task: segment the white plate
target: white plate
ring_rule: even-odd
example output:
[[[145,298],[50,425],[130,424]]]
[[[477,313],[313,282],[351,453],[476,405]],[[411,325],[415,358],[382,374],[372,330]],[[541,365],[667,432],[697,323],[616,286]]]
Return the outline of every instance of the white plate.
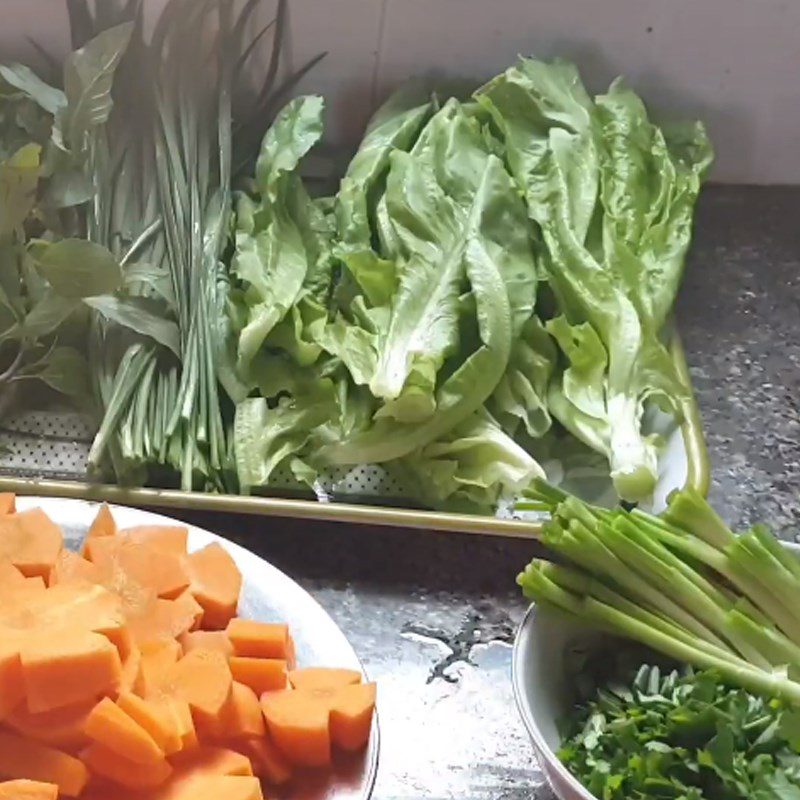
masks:
[[[109,506],[120,528],[150,524],[184,524],[189,530],[188,547],[191,552],[216,541],[229,552],[244,577],[239,610],[241,616],[259,620],[288,622],[295,642],[299,665],[334,666],[364,671],[356,653],[334,621],[310,595],[284,573],[249,551],[217,535],[169,517],[123,506]],[[376,716],[367,752],[358,756],[336,758],[333,770],[310,771],[302,775],[298,774],[287,789],[282,791],[270,790],[270,797],[282,800],[366,800],[370,797],[376,776],[379,746],[379,734]],[[36,497],[17,497],[17,508],[21,510],[38,507],[63,528],[66,545],[71,549],[78,548],[98,509],[98,504],[79,500]]]

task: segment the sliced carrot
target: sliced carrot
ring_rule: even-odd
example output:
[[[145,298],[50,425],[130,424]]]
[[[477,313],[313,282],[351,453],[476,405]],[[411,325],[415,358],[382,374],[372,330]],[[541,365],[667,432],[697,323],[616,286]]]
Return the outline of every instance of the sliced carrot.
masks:
[[[26,779],[56,784],[60,793],[68,797],[77,797],[82,791],[88,779],[88,773],[81,761],[67,754],[14,733],[0,731],[0,775],[12,779]]]
[[[11,514],[16,512],[16,498],[14,493],[0,493],[0,514]]]
[[[58,792],[58,786],[55,784],[22,779],[3,782],[0,782],[0,800],[57,800]]]
[[[276,623],[266,623],[234,617],[228,624],[226,632],[233,646],[235,655],[246,657],[280,659],[285,660],[289,652],[289,636],[288,625]]]
[[[25,696],[25,690],[20,653],[20,645],[17,639],[4,632],[0,641],[0,720],[5,719],[23,700]]]
[[[12,587],[18,587],[24,585],[25,576],[13,565],[10,559],[6,558],[0,558],[0,591]]]
[[[210,746],[201,746],[190,751],[177,754],[173,757],[172,762],[177,772],[179,771],[185,776],[190,773],[223,776],[253,776],[252,764],[247,756],[232,749]]]
[[[289,633],[287,644],[287,656],[286,654],[287,668],[290,670],[295,670],[297,666],[296,651],[295,643],[293,637]]]
[[[271,738],[283,754],[290,762],[300,766],[319,767],[329,765],[331,760],[329,725],[329,707],[327,703],[320,703],[309,693],[291,690],[264,693],[261,698],[261,705]]]
[[[174,599],[176,614],[185,615],[187,620],[191,619],[191,626],[188,630],[192,632],[197,630],[201,624],[204,613],[204,609],[197,601],[188,589]]]
[[[204,737],[216,741],[227,741],[244,738],[259,737],[265,735],[265,725],[258,697],[251,688],[241,683],[233,682],[230,697],[218,717],[207,717],[201,714],[195,716],[201,739]]]
[[[153,589],[159,597],[173,599],[189,586],[189,578],[182,556],[160,550],[145,544],[138,544],[119,537],[100,537],[86,540],[86,557],[102,570],[109,570],[117,567],[141,586]]]
[[[346,751],[358,751],[365,747],[369,741],[376,698],[376,685],[372,683],[345,686],[339,689],[333,699],[330,715],[330,732],[333,743]]]
[[[221,800],[260,800],[264,798],[258,778],[246,776],[213,776],[198,778],[179,790],[177,794],[168,794],[169,800]]]
[[[119,689],[121,691],[132,691],[137,683],[141,669],[142,658],[140,648],[135,644],[131,643],[127,654],[122,661],[122,671]]]
[[[95,774],[127,788],[136,789],[150,789],[158,787],[168,779],[173,769],[166,758],[154,763],[142,764],[123,757],[101,744],[95,742],[80,752],[80,760]]]
[[[83,583],[58,584],[43,591],[31,592],[8,599],[0,607],[0,625],[22,631],[51,629],[80,628],[101,633],[113,639],[126,626],[119,597],[101,586]]]
[[[187,551],[188,529],[184,526],[158,525],[143,525],[124,529],[120,531],[121,537],[136,544],[144,544],[163,552],[178,556],[185,555]]]
[[[100,507],[96,516],[86,535],[85,539],[91,539],[101,537],[111,537],[117,534],[117,526],[112,513],[105,502]]]
[[[284,689],[287,685],[287,677],[286,662],[280,659],[258,658],[252,658],[233,656],[229,662],[231,672],[235,680],[247,685],[259,696],[264,692]]]
[[[90,631],[74,629],[50,632],[27,638],[20,649],[20,654],[25,693],[29,710],[36,713],[78,703],[100,695],[118,690],[122,671],[118,649],[105,637]]]
[[[166,695],[162,695],[153,698],[151,701],[168,722],[172,728],[179,741],[179,752],[192,750],[198,746],[198,738],[191,711],[186,701]]]
[[[184,602],[159,598],[154,598],[136,613],[128,616],[128,623],[133,637],[140,645],[160,640],[172,640],[191,630],[196,618],[195,610]]]
[[[164,752],[146,730],[108,697],[104,697],[95,707],[86,719],[85,732],[89,737],[119,755],[140,764],[154,764],[164,759]]]
[[[232,558],[219,543],[213,543],[200,550],[190,554],[188,558],[188,565],[191,582],[190,586],[192,594],[204,609],[203,627],[209,629],[223,629],[235,614],[241,589],[242,581],[241,574]]]
[[[0,558],[7,558],[27,577],[40,576],[46,579],[63,545],[63,535],[60,527],[53,522],[41,509],[36,508],[19,513],[0,515]]]
[[[88,701],[58,708],[50,711],[35,714],[30,712],[24,702],[20,703],[6,719],[5,724],[14,731],[29,738],[67,752],[75,752],[90,742],[84,731],[85,722],[97,701],[93,698]]]
[[[168,755],[179,751],[182,747],[180,735],[175,725],[163,708],[130,692],[121,692],[117,700],[117,704],[125,713],[139,724],[153,739],[160,748]]]
[[[218,652],[197,649],[190,652],[168,669],[156,690],[160,695],[166,695],[185,700],[191,708],[209,716],[218,716],[229,698],[233,682],[230,668],[224,656]]]
[[[280,786],[288,782],[292,775],[292,767],[279,750],[268,737],[247,739],[239,745],[250,758],[255,772],[260,777],[273,785]]]
[[[338,689],[344,686],[360,683],[362,677],[360,672],[348,669],[320,667],[310,667],[301,669],[292,670],[288,675],[289,682],[296,689],[329,691]]]
[[[191,652],[192,650],[199,649],[218,651],[227,657],[233,656],[233,646],[224,631],[192,631],[182,635],[179,640],[185,653]]]
[[[81,582],[87,582],[97,584],[102,584],[103,580],[102,574],[96,565],[71,550],[64,549],[59,554],[50,572],[48,579],[48,585],[52,586],[58,584]]]
[[[144,643],[139,646],[141,653],[141,662],[139,674],[134,686],[134,691],[141,696],[145,697],[154,692],[159,684],[164,680],[169,668],[181,658],[181,646],[173,639],[162,639]]]

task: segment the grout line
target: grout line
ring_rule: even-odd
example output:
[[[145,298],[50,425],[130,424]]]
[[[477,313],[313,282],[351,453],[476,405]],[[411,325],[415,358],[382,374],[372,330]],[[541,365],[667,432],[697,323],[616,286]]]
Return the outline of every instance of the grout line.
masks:
[[[382,0],[379,18],[378,32],[375,53],[375,62],[372,79],[372,84],[370,92],[371,98],[371,105],[370,114],[373,113],[378,104],[378,84],[382,60],[387,15],[390,0]]]

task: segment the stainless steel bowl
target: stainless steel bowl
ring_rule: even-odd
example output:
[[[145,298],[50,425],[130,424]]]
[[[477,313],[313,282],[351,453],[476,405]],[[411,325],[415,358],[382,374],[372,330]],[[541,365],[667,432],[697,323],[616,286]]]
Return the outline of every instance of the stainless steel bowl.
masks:
[[[552,609],[531,605],[517,633],[512,654],[512,678],[515,700],[536,752],[541,768],[556,794],[562,800],[597,800],[567,769],[555,755],[561,741],[556,727],[558,722],[571,712],[575,698],[574,688],[570,684],[566,661],[576,643],[586,650],[601,645],[604,634]],[[800,553],[798,544],[783,542],[784,546],[796,553]]]

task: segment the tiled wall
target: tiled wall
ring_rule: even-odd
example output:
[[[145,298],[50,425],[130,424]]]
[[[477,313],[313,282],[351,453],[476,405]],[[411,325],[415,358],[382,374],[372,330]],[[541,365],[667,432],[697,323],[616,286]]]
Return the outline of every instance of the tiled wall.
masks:
[[[548,56],[559,54],[577,60],[590,87],[601,91],[617,74],[624,74],[655,111],[671,116],[697,116],[707,121],[718,152],[714,178],[721,181],[765,183],[800,182],[800,0],[290,0],[290,55],[295,67],[324,49],[329,55],[302,84],[303,91],[324,92],[330,103],[329,135],[336,143],[356,140],[372,105],[407,76],[429,73],[452,77],[474,77],[476,83],[506,67],[519,52]],[[61,0],[2,0],[1,46],[24,50],[26,34],[55,47],[63,41],[64,15]],[[154,9],[165,0],[147,0]]]

